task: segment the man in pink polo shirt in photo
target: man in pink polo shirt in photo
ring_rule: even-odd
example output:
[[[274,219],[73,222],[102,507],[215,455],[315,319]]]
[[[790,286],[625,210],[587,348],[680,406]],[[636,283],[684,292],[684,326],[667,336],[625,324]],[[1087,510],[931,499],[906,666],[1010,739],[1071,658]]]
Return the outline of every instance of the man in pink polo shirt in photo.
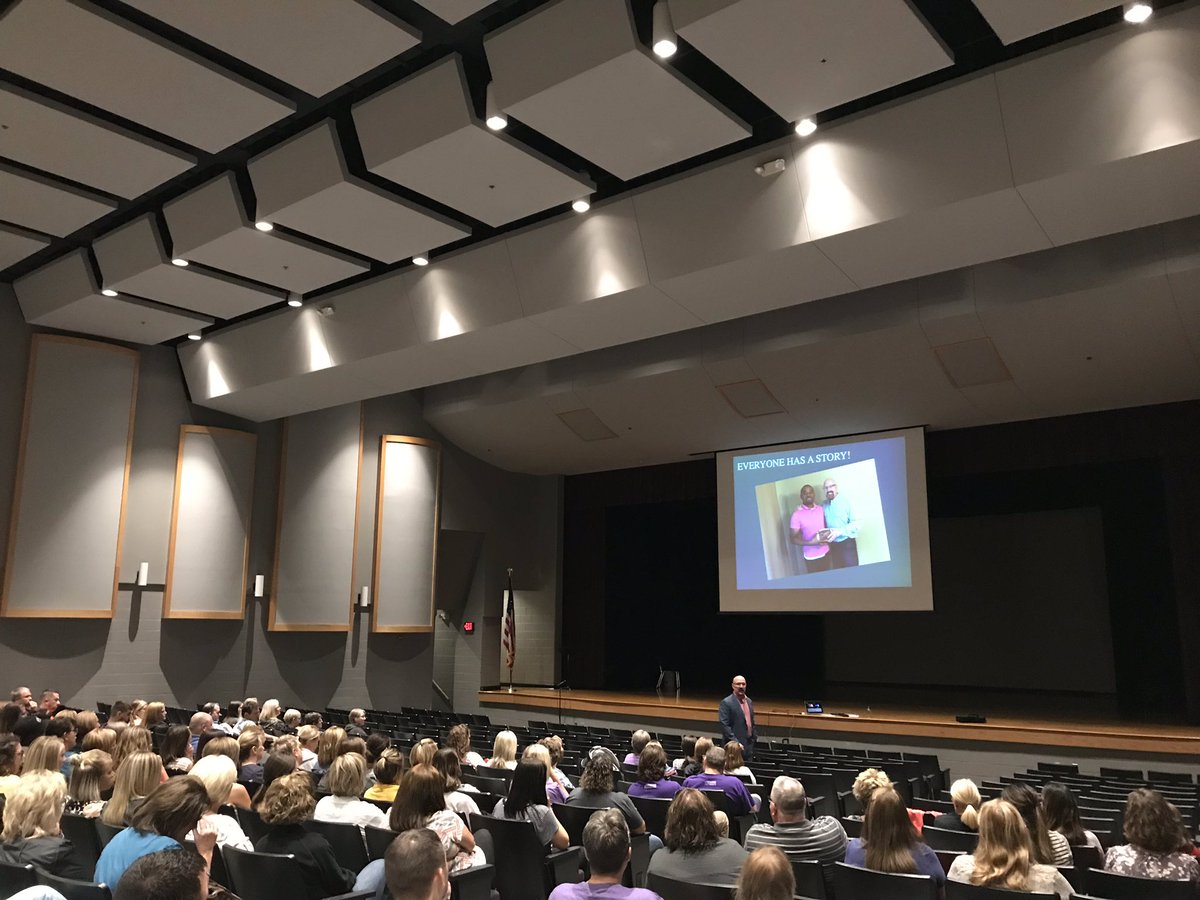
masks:
[[[829,555],[829,543],[831,536],[825,522],[825,507],[817,503],[815,489],[812,485],[805,484],[800,489],[801,504],[796,509],[791,518],[790,525],[792,542],[802,547],[807,573],[830,570],[831,566]]]

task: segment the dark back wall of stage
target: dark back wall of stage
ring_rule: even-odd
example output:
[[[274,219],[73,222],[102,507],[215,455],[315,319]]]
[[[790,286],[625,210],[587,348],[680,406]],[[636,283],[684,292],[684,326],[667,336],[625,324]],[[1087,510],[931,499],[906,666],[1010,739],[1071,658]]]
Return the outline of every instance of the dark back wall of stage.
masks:
[[[1200,403],[1189,402],[927,434],[927,457],[935,597],[961,594],[973,560],[945,556],[963,544],[937,538],[951,520],[970,519],[972,527],[996,516],[1044,516],[1047,511],[1074,510],[1100,517],[1096,545],[1105,569],[1096,598],[1065,590],[1043,598],[1045,614],[1022,614],[1004,627],[981,634],[963,626],[962,608],[926,614],[930,623],[929,641],[920,640],[923,629],[895,628],[875,614],[803,615],[720,615],[717,598],[715,469],[711,460],[568,477],[564,486],[563,674],[574,688],[652,690],[660,665],[682,671],[684,693],[727,693],[730,674],[744,672],[760,696],[862,700],[990,711],[1029,707],[1200,723],[1200,424]],[[1079,621],[1084,614],[1108,615],[1114,684],[1067,692],[1052,674],[1092,665],[1086,640],[1074,640],[1067,628],[1045,653],[1047,622]],[[961,680],[972,687],[948,687],[945,669],[930,677],[956,641],[960,648],[983,642],[1013,646],[1012,665],[1024,669],[1017,683],[1040,685],[1035,691],[986,686],[976,670]],[[870,660],[871,678],[847,679],[846,658]],[[1014,565],[1048,567],[1047,554],[1018,556]],[[1053,573],[1031,567],[1013,578],[1030,584]]]

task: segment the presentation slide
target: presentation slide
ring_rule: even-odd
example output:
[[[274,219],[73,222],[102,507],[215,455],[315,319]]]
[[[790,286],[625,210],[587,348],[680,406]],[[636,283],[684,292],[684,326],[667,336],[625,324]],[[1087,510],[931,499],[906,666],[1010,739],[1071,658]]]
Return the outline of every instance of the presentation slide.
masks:
[[[722,612],[836,612],[862,610],[932,610],[923,430],[911,429],[727,452],[717,454],[720,603]]]

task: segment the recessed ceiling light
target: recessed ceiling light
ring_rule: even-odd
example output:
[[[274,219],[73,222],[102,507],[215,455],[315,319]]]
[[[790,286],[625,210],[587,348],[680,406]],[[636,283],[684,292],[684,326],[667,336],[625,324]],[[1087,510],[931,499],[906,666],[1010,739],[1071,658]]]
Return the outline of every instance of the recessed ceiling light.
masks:
[[[572,209],[578,213],[586,213],[590,208],[590,201],[586,198],[580,198],[572,202]]]
[[[418,266],[425,266],[429,264],[429,260],[427,254],[417,254],[412,259],[413,263]]]
[[[670,11],[666,0],[658,0],[653,7],[652,46],[653,52],[659,57],[665,59],[669,58],[677,52],[677,38],[670,15]]]
[[[271,222],[264,220],[255,221],[255,228],[260,231],[265,232],[269,232],[273,230],[274,226]]]
[[[508,118],[495,99],[493,86],[490,81],[486,87],[485,102],[485,123],[490,130],[500,131],[508,126]]]
[[[105,288],[101,290],[101,295],[108,297],[114,297],[118,296],[118,292],[116,290],[109,288]]]
[[[303,305],[303,301],[300,295],[293,292],[288,295],[287,303],[289,307],[298,308]]]
[[[1126,4],[1124,12],[1124,19],[1128,22],[1134,24],[1142,24],[1150,18],[1153,12],[1153,8],[1149,3],[1143,2],[1134,2]]]
[[[187,336],[188,340],[197,341],[201,340],[201,334],[197,333],[189,333]]]
[[[185,267],[189,265],[189,261],[181,257],[176,257],[171,260],[173,265],[181,267]]]
[[[805,117],[797,122],[795,129],[796,134],[802,137],[806,137],[814,133],[817,129],[817,124],[813,119]]]

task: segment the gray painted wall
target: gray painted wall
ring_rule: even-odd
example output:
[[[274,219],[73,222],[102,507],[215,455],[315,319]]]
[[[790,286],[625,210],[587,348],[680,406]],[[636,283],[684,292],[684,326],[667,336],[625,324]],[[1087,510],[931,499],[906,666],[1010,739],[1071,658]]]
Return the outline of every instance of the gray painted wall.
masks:
[[[245,621],[162,621],[161,608],[180,423],[226,426],[257,432],[258,442],[249,572],[270,576],[275,535],[280,423],[254,424],[190,404],[174,350],[143,348],[117,615],[111,620],[0,620],[0,689],[27,682],[35,691],[51,685],[61,691],[65,703],[83,706],[137,697],[184,705],[256,695],[312,707],[431,705],[435,649],[434,635],[369,635],[367,615],[358,615],[351,633],[267,633],[265,601],[250,600]],[[444,444],[442,528],[449,532],[438,599],[455,628],[442,630],[436,644],[440,672],[452,672],[455,709],[474,711],[479,686],[499,681],[499,623],[505,568],[515,568],[518,595],[531,611],[521,623],[525,654],[515,674],[518,680],[553,681],[557,623],[560,479],[506,473],[449,445],[423,420],[419,399],[409,394],[367,400],[358,553],[359,581],[369,584],[379,433],[434,437]],[[23,321],[10,287],[0,284],[0,560],[6,547],[31,330]],[[139,590],[133,584],[139,562],[150,562],[150,586]],[[477,622],[476,634],[466,637],[458,626],[464,618]]]

